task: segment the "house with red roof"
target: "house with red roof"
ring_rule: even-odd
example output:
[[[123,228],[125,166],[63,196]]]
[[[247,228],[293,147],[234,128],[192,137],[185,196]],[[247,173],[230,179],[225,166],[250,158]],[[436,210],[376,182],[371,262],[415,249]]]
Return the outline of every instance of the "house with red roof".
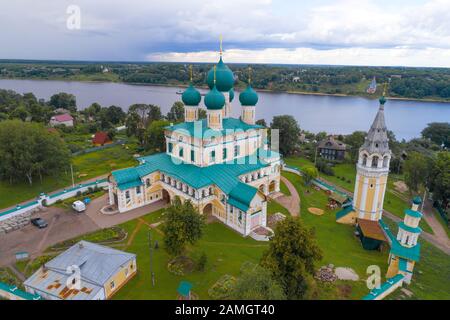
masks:
[[[112,141],[108,134],[108,133],[101,131],[96,133],[95,132],[94,138],[93,136],[92,143],[96,146],[102,146],[106,144],[112,143]]]
[[[73,127],[74,123],[74,118],[69,114],[59,114],[61,115],[56,115],[51,117],[50,121],[50,125],[53,126],[64,125],[69,127]]]

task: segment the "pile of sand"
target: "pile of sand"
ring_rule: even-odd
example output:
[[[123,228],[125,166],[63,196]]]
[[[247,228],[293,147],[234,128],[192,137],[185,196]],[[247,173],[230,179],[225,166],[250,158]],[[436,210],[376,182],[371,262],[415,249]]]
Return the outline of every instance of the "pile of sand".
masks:
[[[313,214],[316,215],[322,215],[324,214],[324,210],[317,208],[311,207],[307,209],[309,210],[308,211]]]
[[[359,280],[359,276],[358,275],[353,269],[346,267],[337,267],[334,272],[338,278],[338,279],[343,280],[357,281]]]

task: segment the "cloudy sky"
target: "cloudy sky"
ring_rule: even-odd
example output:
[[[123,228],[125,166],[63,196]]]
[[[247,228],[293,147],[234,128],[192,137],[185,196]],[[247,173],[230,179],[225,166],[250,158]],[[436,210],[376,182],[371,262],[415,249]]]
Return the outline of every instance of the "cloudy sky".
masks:
[[[146,61],[212,62],[217,60],[219,36],[223,35],[224,59],[228,62],[319,64],[431,66],[450,67],[450,0],[249,0],[159,0],[19,0],[9,1],[3,0],[0,9],[0,59],[55,59],[78,60]]]

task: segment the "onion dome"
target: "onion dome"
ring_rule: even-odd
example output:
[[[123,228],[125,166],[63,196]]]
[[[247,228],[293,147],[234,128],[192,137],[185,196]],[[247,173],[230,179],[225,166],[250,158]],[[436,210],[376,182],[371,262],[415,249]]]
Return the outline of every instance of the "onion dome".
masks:
[[[226,64],[224,64],[221,56],[216,68],[216,86],[219,91],[224,92],[228,92],[233,86],[235,81],[233,73]],[[207,83],[211,91],[214,86],[214,71],[212,67],[207,74]]]
[[[413,203],[417,205],[420,205],[422,202],[422,200],[420,196],[415,196],[413,199]]]
[[[254,106],[257,104],[258,100],[258,96],[255,90],[253,90],[253,89],[250,84],[249,84],[246,89],[242,92],[240,93],[239,98],[241,105],[246,106]]]
[[[234,98],[234,89],[232,88],[229,92],[229,96],[230,102],[232,102]]]
[[[381,105],[384,105],[386,101],[386,97],[385,99],[384,95],[380,97],[379,102]]]
[[[200,92],[193,87],[192,82],[189,87],[183,92],[182,96],[182,100],[185,105],[190,106],[198,106],[201,100],[201,96]]]
[[[205,95],[204,102],[208,110],[218,110],[222,109],[225,104],[225,98],[223,94],[218,90],[217,89],[215,84],[209,93]]]

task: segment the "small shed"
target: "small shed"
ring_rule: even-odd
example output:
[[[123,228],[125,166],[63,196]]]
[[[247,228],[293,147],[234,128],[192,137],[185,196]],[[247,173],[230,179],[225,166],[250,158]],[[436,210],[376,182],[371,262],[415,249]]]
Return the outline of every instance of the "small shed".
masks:
[[[106,144],[112,143],[112,141],[108,134],[108,133],[101,131],[100,132],[96,132],[92,140],[92,143],[96,146],[102,146]]]
[[[383,244],[385,242],[387,242],[385,235],[378,221],[374,221],[366,219],[357,219],[357,229],[363,248],[367,250],[382,250]]]

